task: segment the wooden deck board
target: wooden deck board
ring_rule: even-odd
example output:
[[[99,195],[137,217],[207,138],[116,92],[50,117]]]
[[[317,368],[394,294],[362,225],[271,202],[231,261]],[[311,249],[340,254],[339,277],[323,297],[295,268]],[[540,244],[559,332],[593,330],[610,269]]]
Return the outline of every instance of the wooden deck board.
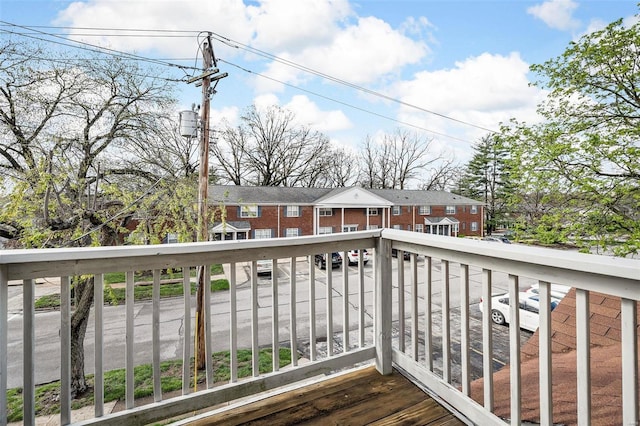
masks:
[[[266,398],[262,400],[213,414],[189,423],[191,426],[210,425],[297,425],[301,424],[310,425],[373,424],[380,425],[463,425],[463,423],[395,370],[388,376],[382,376],[373,367],[369,367]]]

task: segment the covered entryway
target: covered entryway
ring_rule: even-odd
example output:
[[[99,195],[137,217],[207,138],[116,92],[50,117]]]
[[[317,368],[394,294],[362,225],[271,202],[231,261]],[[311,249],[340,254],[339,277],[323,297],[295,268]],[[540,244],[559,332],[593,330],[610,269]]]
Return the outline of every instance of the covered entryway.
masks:
[[[227,222],[217,222],[210,230],[209,235],[211,241],[234,240],[239,240],[248,239],[248,236],[251,229],[250,223],[246,221],[231,221]]]
[[[456,218],[448,217],[426,217],[424,221],[425,223],[425,233],[440,235],[451,236],[457,236],[459,231],[459,222]]]

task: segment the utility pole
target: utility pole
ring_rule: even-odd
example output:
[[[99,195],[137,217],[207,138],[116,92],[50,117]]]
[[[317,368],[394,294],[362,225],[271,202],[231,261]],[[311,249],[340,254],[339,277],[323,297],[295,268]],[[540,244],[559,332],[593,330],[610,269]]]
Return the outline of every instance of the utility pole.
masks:
[[[211,86],[212,80],[217,81],[227,76],[227,73],[218,74],[218,68],[213,68],[216,64],[210,32],[201,47],[203,55],[203,73],[188,80],[187,83],[201,82],[202,91],[200,155],[198,190],[198,227],[197,242],[208,241],[208,208],[207,204],[209,172],[209,144],[210,122],[210,98],[212,93]],[[206,367],[206,358],[205,343],[210,337],[205,334],[206,324],[211,320],[205,316],[205,285],[211,285],[205,281],[205,266],[200,266],[197,276],[198,280],[196,299],[197,299],[196,314],[196,343],[194,349],[196,356],[198,370]]]

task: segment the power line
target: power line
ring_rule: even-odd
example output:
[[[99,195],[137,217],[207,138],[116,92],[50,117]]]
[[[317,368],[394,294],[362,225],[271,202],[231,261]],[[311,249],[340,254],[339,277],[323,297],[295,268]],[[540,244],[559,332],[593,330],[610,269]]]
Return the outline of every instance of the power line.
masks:
[[[81,45],[79,46],[72,44],[47,39],[26,34],[20,34],[14,31],[3,29],[1,31],[29,38],[53,43],[68,47],[76,48],[89,51],[95,53],[100,53],[107,54],[118,57],[128,58],[163,66],[176,67],[181,69],[200,70],[200,69],[158,60],[138,55],[96,45],[76,40],[71,40],[71,42]],[[62,39],[66,41],[69,40],[62,36],[57,35],[37,30],[33,30],[34,32],[43,36],[47,36]],[[14,24],[0,20],[0,24],[7,26],[30,30],[30,27]]]
[[[397,104],[467,126],[492,133],[499,133],[495,130],[491,129],[463,120],[459,119],[421,107],[359,85],[344,80],[280,57],[237,41],[222,35],[215,32],[211,32],[214,39],[234,49],[241,49],[262,57],[336,83],[373,96],[378,97]],[[19,26],[26,29],[33,28],[42,28],[72,30],[115,31],[125,31],[140,35],[136,35],[136,37],[141,37],[150,32],[173,34],[193,34],[195,31],[183,30],[161,30],[118,28],[82,27],[67,27],[37,26],[29,27]],[[198,35],[204,33],[199,30]],[[291,87],[296,87],[290,85],[286,84]]]
[[[242,49],[263,57],[320,77],[365,93],[371,95],[417,110],[468,126],[493,133],[498,133],[497,131],[462,120],[458,119],[412,104],[400,100],[384,94],[355,84],[321,72],[286,59],[273,55],[269,53],[230,39],[213,32],[214,38],[230,47],[238,49]]]
[[[223,59],[218,59],[219,62],[223,62],[229,65],[239,69],[247,73],[256,75],[263,78],[276,82],[300,91],[346,106],[353,109],[357,110],[404,125],[420,130],[466,143],[472,143],[467,140],[432,130],[406,122],[356,106],[352,104],[329,97],[325,95],[284,82],[263,74],[249,70],[239,65],[235,64]]]

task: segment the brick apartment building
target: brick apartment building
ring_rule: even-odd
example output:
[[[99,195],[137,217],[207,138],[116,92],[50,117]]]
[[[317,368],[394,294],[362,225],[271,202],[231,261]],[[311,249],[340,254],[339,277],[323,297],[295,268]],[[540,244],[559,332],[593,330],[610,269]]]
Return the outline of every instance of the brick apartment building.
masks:
[[[209,204],[212,210],[214,224],[210,229],[210,240],[228,240],[313,235],[381,228],[389,228],[451,236],[483,236],[483,206],[481,202],[443,191],[368,189],[357,187],[327,189],[323,188],[220,186],[212,186],[209,190]]]

